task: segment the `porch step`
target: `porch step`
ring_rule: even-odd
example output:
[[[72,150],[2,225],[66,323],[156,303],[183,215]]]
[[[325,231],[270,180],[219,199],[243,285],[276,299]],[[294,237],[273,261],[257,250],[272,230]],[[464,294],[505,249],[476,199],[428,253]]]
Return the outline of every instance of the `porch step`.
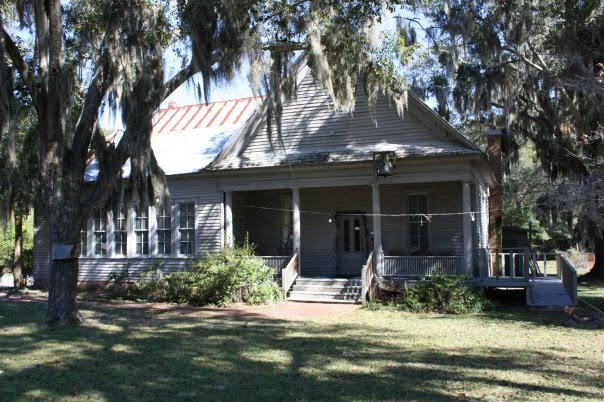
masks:
[[[313,285],[301,285],[296,283],[293,287],[294,291],[306,292],[315,293],[328,293],[333,292],[351,294],[360,294],[362,288],[359,286],[355,286],[335,285],[331,286]]]
[[[290,301],[333,303],[355,303],[360,300],[361,290],[361,281],[356,278],[298,278],[291,290],[288,299]]]
[[[319,278],[299,277],[296,281],[296,285],[303,285],[326,286],[353,286],[360,287],[362,286],[361,279],[357,278]]]

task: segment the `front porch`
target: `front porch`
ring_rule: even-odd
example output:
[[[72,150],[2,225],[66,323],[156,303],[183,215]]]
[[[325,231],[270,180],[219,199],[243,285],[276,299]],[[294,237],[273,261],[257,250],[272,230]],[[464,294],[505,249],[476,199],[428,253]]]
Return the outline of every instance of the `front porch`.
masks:
[[[384,183],[359,186],[318,187],[225,192],[225,237],[227,244],[239,243],[247,239],[257,246],[256,250],[275,271],[276,277],[282,277],[282,271],[289,263],[292,255],[297,254],[297,275],[304,278],[361,278],[363,268],[371,252],[375,257],[376,274],[381,277],[394,279],[415,278],[436,274],[480,276],[481,263],[475,256],[479,246],[486,244],[486,220],[482,216],[486,210],[486,191],[475,183],[455,181],[426,183]]]

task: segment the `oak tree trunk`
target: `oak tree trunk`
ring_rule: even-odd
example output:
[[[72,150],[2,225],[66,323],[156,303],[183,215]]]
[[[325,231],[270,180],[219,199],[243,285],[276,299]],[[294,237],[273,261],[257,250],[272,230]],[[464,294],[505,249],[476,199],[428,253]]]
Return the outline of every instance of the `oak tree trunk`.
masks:
[[[58,260],[52,260],[50,267],[50,276],[46,323],[51,325],[54,324],[69,325],[81,322],[82,320],[76,305],[76,298],[78,271],[78,261],[76,257],[72,259]]]
[[[590,279],[604,279],[604,230],[600,230],[596,235],[594,242],[594,251],[595,261],[593,266],[589,272],[583,278]]]
[[[78,276],[78,252],[76,251],[70,256],[57,256],[51,248],[56,247],[74,247],[80,243],[80,232],[82,224],[81,212],[79,206],[79,199],[81,183],[74,180],[66,180],[61,192],[53,193],[47,202],[46,209],[47,218],[50,228],[51,252],[49,289],[46,324],[51,325],[57,324],[62,325],[69,325],[79,323],[82,319],[77,308],[76,299]],[[74,249],[79,251],[79,247]]]
[[[26,285],[26,279],[23,274],[22,246],[23,241],[22,232],[23,217],[19,214],[14,214],[14,230],[15,234],[14,249],[14,253],[12,269],[14,278],[14,285],[15,289],[23,289]]]

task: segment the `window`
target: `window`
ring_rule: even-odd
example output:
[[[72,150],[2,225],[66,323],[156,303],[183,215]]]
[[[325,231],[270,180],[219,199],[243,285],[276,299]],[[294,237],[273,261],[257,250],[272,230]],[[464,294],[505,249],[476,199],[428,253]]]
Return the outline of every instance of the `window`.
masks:
[[[349,219],[345,219],[344,222],[344,250],[349,252],[350,248],[350,223]]]
[[[115,255],[119,255],[123,256],[127,255],[127,221],[126,214],[122,206],[115,216],[114,232],[115,244]]]
[[[409,231],[410,247],[416,249],[428,249],[428,223],[425,217],[419,216],[409,216]],[[427,195],[423,194],[415,194],[409,196],[409,214],[428,214]]]
[[[104,209],[100,209],[96,214],[94,220],[94,255],[98,256],[102,256],[106,255],[107,247],[107,224],[106,213]]]
[[[172,220],[171,219],[170,206],[165,207],[161,206],[157,210],[157,234],[158,254],[163,255],[171,255],[171,224]]]
[[[354,224],[354,243],[355,251],[359,252],[361,248],[360,241],[360,234],[361,236],[360,229],[360,223],[359,219],[355,219]]]
[[[88,253],[88,241],[87,237],[88,233],[86,229],[82,229],[81,232],[80,254],[80,256],[86,257]]]
[[[179,206],[179,216],[180,254],[187,255],[194,254],[195,250],[195,203],[181,203]]]
[[[136,248],[136,255],[144,255],[148,254],[149,250],[148,233],[148,208],[137,208],[136,212],[135,221]]]

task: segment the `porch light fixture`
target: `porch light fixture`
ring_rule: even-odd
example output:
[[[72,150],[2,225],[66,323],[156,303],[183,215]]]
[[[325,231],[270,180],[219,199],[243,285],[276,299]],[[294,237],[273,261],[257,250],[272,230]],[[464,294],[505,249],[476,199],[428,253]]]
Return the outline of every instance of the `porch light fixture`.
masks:
[[[377,175],[384,177],[392,175],[392,171],[395,166],[395,151],[383,151],[379,152],[373,152],[373,159],[374,169]]]

